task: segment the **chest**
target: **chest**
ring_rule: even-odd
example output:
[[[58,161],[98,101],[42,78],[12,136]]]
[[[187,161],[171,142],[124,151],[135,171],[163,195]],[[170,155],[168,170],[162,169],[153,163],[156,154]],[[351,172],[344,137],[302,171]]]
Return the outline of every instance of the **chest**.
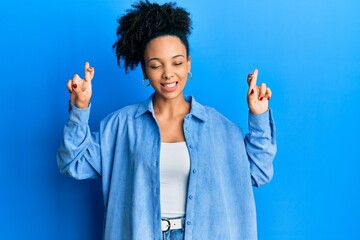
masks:
[[[160,130],[161,140],[163,142],[181,142],[185,141],[184,133],[183,130],[184,116],[181,116],[177,117],[169,118],[157,117],[157,122]]]

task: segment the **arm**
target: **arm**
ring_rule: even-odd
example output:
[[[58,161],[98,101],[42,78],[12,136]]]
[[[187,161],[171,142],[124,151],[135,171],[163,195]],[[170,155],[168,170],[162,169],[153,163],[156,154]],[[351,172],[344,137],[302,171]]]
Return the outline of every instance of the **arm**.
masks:
[[[277,148],[276,142],[275,125],[274,123],[271,108],[269,110],[259,115],[255,115],[250,112],[249,115],[249,133],[245,137],[245,145],[247,153],[250,163],[250,170],[253,186],[259,186],[268,183],[271,179],[273,175],[273,160],[275,156]]]
[[[258,72],[256,68],[254,72],[248,75],[248,80],[249,88],[247,96],[248,104],[250,112],[249,115],[249,132],[245,138],[245,145],[250,164],[250,170],[253,186],[259,186],[268,183],[271,179],[273,175],[273,165],[272,163],[277,150],[276,141],[275,126],[271,110],[268,105],[268,103],[272,95],[270,88],[266,87],[265,82],[256,87]]]
[[[101,173],[101,161],[100,156],[99,133],[91,133],[88,125],[88,121],[90,110],[89,104],[92,93],[91,82],[94,76],[94,70],[87,61],[85,64],[85,70],[84,79],[81,79],[76,73],[73,77],[73,79],[68,81],[67,87],[70,93],[70,112],[69,119],[66,124],[64,130],[64,135],[63,140],[57,154],[57,162],[61,173],[71,176],[77,179],[92,178],[100,177]]]
[[[83,109],[78,108],[71,103],[71,107],[69,119],[65,125],[63,139],[60,147],[57,153],[57,161],[60,172],[76,179],[97,178],[101,176],[101,161],[100,156],[99,133],[91,133],[88,124],[88,120],[91,107]]]

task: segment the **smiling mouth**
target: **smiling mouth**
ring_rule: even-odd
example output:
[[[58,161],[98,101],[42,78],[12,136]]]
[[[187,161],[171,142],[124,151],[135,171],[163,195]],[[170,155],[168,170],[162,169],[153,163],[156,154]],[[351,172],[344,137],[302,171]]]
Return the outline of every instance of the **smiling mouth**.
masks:
[[[178,86],[178,81],[170,83],[160,83],[161,85],[161,87],[164,91],[169,93],[172,92],[176,91]]]
[[[175,87],[178,83],[179,82],[175,82],[171,83],[161,83],[162,86],[166,88],[171,88]]]

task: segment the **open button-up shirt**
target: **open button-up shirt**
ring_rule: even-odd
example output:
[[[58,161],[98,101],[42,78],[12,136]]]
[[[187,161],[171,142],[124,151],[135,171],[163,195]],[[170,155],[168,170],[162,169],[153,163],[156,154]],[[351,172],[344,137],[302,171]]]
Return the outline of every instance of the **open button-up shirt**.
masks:
[[[159,128],[154,113],[151,95],[145,102],[125,107],[111,114],[101,121],[99,132],[93,133],[89,130],[88,121],[91,108],[79,109],[72,104],[69,117],[64,130],[64,137],[57,156],[58,165],[61,172],[77,179],[102,178],[103,195],[105,208],[104,239],[119,240],[162,240],[160,197],[160,171],[159,166],[161,138]],[[256,212],[252,187],[267,183],[272,178],[273,172],[272,162],[276,152],[275,129],[271,109],[260,115],[249,114],[249,132],[244,138],[241,129],[214,109],[200,104],[191,96],[186,96],[185,100],[191,103],[191,111],[184,119],[183,126],[184,134],[190,157],[190,171],[186,204],[185,240],[219,239],[224,240],[247,239],[257,239],[256,220]]]

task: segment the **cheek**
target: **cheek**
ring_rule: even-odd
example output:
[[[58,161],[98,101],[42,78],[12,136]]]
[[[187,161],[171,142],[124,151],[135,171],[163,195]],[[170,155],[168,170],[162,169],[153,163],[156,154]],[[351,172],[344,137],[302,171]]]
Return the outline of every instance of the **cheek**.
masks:
[[[180,74],[182,79],[187,79],[188,71],[188,70],[189,69],[185,68],[183,69],[178,73]]]
[[[159,76],[158,76],[159,74],[153,71],[148,71],[147,74],[148,79],[153,82],[153,81],[157,81],[158,78],[159,80]]]

